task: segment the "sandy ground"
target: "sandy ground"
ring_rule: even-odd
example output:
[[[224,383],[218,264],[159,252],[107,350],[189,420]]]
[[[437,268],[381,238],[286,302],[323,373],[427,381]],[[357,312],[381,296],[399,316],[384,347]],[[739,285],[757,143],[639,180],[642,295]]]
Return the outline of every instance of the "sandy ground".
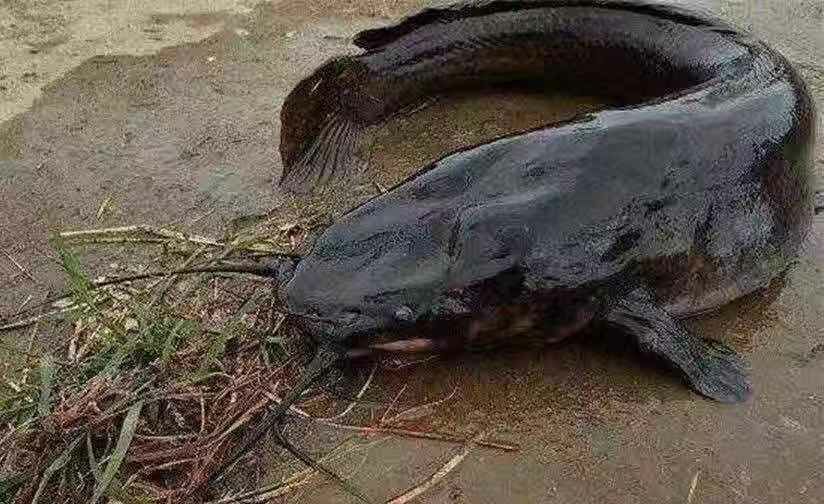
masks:
[[[168,2],[13,0],[0,3],[0,246],[0,310],[12,314],[29,295],[34,301],[62,284],[46,239],[50,230],[146,223],[214,234],[239,218],[258,215],[285,216],[310,203],[292,200],[272,190],[272,182],[281,170],[276,150],[279,106],[291,86],[329,56],[352,50],[346,39],[353,33],[423,6],[419,0],[323,0],[319,2],[190,1]],[[731,343],[751,362],[756,396],[745,405],[725,406],[701,400],[664,374],[641,363],[598,336],[544,351],[465,356],[379,374],[367,398],[378,400],[394,397],[406,384],[402,404],[415,404],[457,392],[448,406],[434,413],[434,425],[463,432],[483,428],[525,447],[514,455],[476,448],[458,469],[424,497],[423,502],[774,503],[812,503],[824,500],[824,230],[824,220],[818,218],[809,245],[783,285],[695,323],[696,330]],[[389,183],[449,149],[598,106],[597,101],[586,97],[528,95],[502,91],[494,95],[453,98],[373,132],[363,152],[381,183]],[[824,4],[819,0],[718,0],[704,4],[766,38],[800,67],[824,111]],[[390,440],[346,462],[340,469],[375,499],[388,497],[427,477],[459,449],[453,446],[424,441]],[[294,502],[346,502],[336,487],[320,482],[290,499]],[[335,213],[367,196],[370,190],[351,186],[331,196],[330,208]],[[310,428],[303,441],[332,438],[332,433]],[[817,173],[822,176],[824,161],[819,147]]]
[[[3,2],[0,6],[0,52],[2,56],[2,106],[0,110],[0,121],[5,121],[30,107],[41,94],[44,87],[58,79],[90,57],[106,54],[153,54],[165,47],[203,39],[223,29],[226,14],[250,14],[254,5],[261,0],[185,0],[158,2],[99,0],[95,1],[67,1],[32,0]]]

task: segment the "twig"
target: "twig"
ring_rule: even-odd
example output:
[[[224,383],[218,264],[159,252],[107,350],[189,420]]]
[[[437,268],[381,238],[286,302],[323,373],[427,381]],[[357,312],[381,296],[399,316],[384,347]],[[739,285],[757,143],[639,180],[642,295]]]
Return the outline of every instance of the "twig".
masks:
[[[206,416],[205,401],[202,393],[199,399],[201,416],[200,431],[201,434],[204,433],[206,424]]]
[[[64,308],[58,309],[25,319],[3,325],[0,325],[0,332],[7,331],[27,327],[47,318],[58,315],[61,315],[70,311],[76,310],[79,306],[73,305]]]
[[[26,349],[27,352],[32,352],[34,346],[34,342],[36,338],[40,325],[40,318],[34,322],[29,338]],[[40,313],[42,316],[42,307]]]
[[[2,249],[3,254],[28,278],[32,281],[35,281],[35,279],[27,269],[25,268],[18,262],[4,249]]]
[[[288,410],[304,418],[312,419],[313,417],[301,409],[296,406],[292,405]],[[281,399],[276,396],[272,393],[265,389],[262,393],[268,397],[271,401],[280,405]]]
[[[234,244],[226,244],[219,254],[207,262],[207,264],[213,264],[221,261],[227,258],[236,248]],[[185,299],[189,297],[189,295],[197,289],[207,276],[206,272],[197,275],[191,285],[180,299]],[[233,317],[233,320],[238,320],[243,315],[243,311],[249,303],[253,300],[249,298]],[[256,301],[257,295],[253,296]],[[183,267],[189,267],[189,265]]]
[[[427,357],[420,359],[408,361],[403,362],[397,365],[385,365],[384,368],[392,371],[396,371],[407,367],[420,365],[427,362],[441,358],[438,354],[434,354]]]
[[[145,225],[133,225],[129,226],[62,232],[58,234],[62,239],[85,243],[124,243],[143,242],[158,243],[173,240],[187,242],[212,247],[223,248],[227,246],[236,249],[268,253],[275,253],[274,247],[258,243],[243,243],[236,239],[231,243],[226,243],[208,237],[196,235],[190,235],[177,231]]]
[[[270,402],[270,398],[267,396],[266,398],[259,401],[253,406],[246,411],[227,429],[218,436],[213,443],[219,443],[229,435],[249,421],[258,411],[266,406]]]
[[[99,288],[122,283],[161,277],[161,278],[171,276],[175,274],[174,270],[160,272],[153,272],[106,280],[92,282],[92,287]],[[0,325],[0,331],[6,331],[26,327],[34,323],[38,320],[52,316],[59,315],[78,308],[77,305],[71,304],[57,310],[33,317],[8,323],[4,325]],[[45,301],[37,306],[26,311],[31,311],[36,308],[49,304],[54,305],[62,301],[69,300],[70,296],[60,296]],[[211,264],[222,260],[231,252],[231,248],[229,251],[214,259],[207,262],[206,264]],[[191,289],[185,294],[187,294],[197,286],[197,282],[195,282]],[[199,274],[201,279],[207,272]],[[264,279],[261,281],[269,281]]]
[[[279,253],[274,247],[266,245],[256,244],[251,240],[243,240],[238,237],[227,243],[204,237],[192,235],[188,236],[183,233],[150,226],[135,225],[122,227],[62,232],[58,235],[65,240],[80,242],[89,241],[100,243],[136,242],[165,243],[172,239],[187,241],[201,245],[219,247],[223,249],[219,255],[205,263],[212,264],[224,259],[234,251],[238,250],[250,253],[253,257],[266,256]],[[161,273],[156,272],[121,278],[93,282],[93,286],[97,288],[126,282],[173,275],[173,271]],[[41,306],[58,303],[69,299],[69,295],[61,295],[52,298],[48,298],[37,306]],[[25,327],[32,323],[31,318],[5,326],[0,326],[0,330]],[[160,237],[151,238],[139,237],[122,237],[120,234],[135,234],[146,233],[150,234],[157,233]],[[25,311],[29,312],[39,307],[32,307]],[[16,315],[20,315],[23,310],[19,309]],[[100,238],[100,236],[108,236],[111,238]],[[51,258],[58,263],[58,259]]]
[[[112,196],[108,194],[99,207],[98,212],[97,210],[96,216],[97,220],[101,220],[102,217],[104,213],[108,208],[109,207],[111,202],[112,202]]]
[[[335,423],[323,421],[319,421],[320,424],[335,428],[368,434],[385,434],[404,437],[416,438],[456,443],[466,443],[467,439],[452,434],[440,432],[435,432],[417,431],[391,427],[366,427]],[[474,443],[480,446],[511,452],[520,450],[519,445],[490,440],[479,440]]]
[[[221,247],[224,245],[211,238],[195,235],[187,235],[181,232],[174,231],[147,225],[133,225],[127,226],[60,232],[59,236],[67,240],[87,241],[93,241],[100,238],[113,238],[122,235],[146,235],[195,243],[202,245]],[[131,236],[133,239],[138,237]]]
[[[163,285],[160,289],[150,301],[148,307],[149,310],[162,300],[174,284],[179,275],[172,274],[162,280]],[[196,249],[178,269],[186,269],[191,267],[197,257],[205,251],[207,246],[202,245]]]
[[[698,470],[694,476],[691,483],[687,500],[687,504],[691,504],[694,496],[694,493],[696,489],[699,477],[702,471]]]
[[[159,442],[179,442],[192,439],[199,437],[199,434],[185,434],[165,436],[147,435],[135,434],[134,437],[137,440],[141,440]]]
[[[33,298],[33,296],[32,295],[28,295],[18,308],[15,314],[16,315],[23,311],[23,310]]]
[[[344,411],[336,415],[330,417],[318,418],[317,421],[328,421],[337,419],[345,417],[356,405],[362,397],[367,389],[371,383],[374,377],[377,366],[373,365],[372,369],[368,378],[358,393],[355,397],[350,403]]]
[[[373,181],[373,184],[375,188],[379,191],[379,193],[383,194],[387,192],[387,189],[377,181]]]
[[[404,384],[404,385],[386,409],[380,420],[379,424],[383,426],[386,422],[386,419],[389,413],[394,407],[397,403],[400,398],[407,388],[408,384]]]
[[[401,418],[413,413],[422,409],[429,408],[439,405],[451,399],[455,395],[457,391],[457,386],[450,394],[442,399],[425,404],[409,408],[392,417],[388,421],[388,423],[393,423]]]
[[[279,483],[259,488],[251,491],[209,502],[206,504],[220,504],[241,503],[245,504],[269,502],[276,498],[284,495],[306,484],[318,472],[313,469],[306,469],[291,476],[285,480]],[[319,460],[326,463],[339,459],[348,454],[368,449],[387,440],[389,437],[378,439],[368,444],[355,446],[349,449],[335,453],[334,451]],[[342,446],[342,444],[334,449],[336,450]]]
[[[466,443],[466,439],[449,433],[416,431],[391,427],[366,427],[337,423],[326,420],[313,417],[306,412],[292,404],[290,411],[302,417],[323,425],[334,428],[369,434],[374,434],[379,433],[407,437],[417,438],[456,443]],[[512,444],[488,440],[478,440],[475,444],[489,448],[498,449],[511,452],[520,450],[520,446],[516,444]],[[262,391],[274,404],[280,404],[281,399],[268,391]],[[428,406],[442,402],[455,394],[453,390],[453,394],[442,400],[423,406]]]
[[[199,461],[199,458],[189,458],[183,459],[175,460],[154,466],[151,466],[144,469],[141,469],[140,473],[147,474],[163,470],[179,465],[186,464]]]
[[[462,451],[453,457],[428,479],[419,485],[409,490],[403,494],[388,501],[387,504],[404,504],[412,501],[435,486],[439,482],[457,467],[467,456],[471,450],[472,446],[483,436],[479,433],[466,443]]]

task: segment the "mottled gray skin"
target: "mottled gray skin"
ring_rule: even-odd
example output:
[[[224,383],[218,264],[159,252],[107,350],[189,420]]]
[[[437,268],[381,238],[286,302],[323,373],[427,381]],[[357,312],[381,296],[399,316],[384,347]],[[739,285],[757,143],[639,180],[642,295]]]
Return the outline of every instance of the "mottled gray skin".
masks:
[[[599,113],[450,154],[384,194],[351,211],[323,233],[280,292],[288,310],[320,343],[346,348],[385,332],[417,324],[479,317],[499,305],[535,305],[548,312],[546,324],[568,325],[577,320],[603,321],[631,334],[641,350],[664,360],[702,394],[724,401],[740,401],[749,393],[741,363],[726,350],[690,335],[673,319],[710,310],[767,285],[788,267],[807,231],[812,215],[810,164],[815,111],[803,83],[784,58],[770,48],[710,18],[629,2],[611,3],[555,2],[557,7],[524,8],[548,2],[487,2],[479,6],[426,11],[393,27],[364,33],[355,39],[370,50],[348,62],[339,60],[318,71],[323,76],[302,99],[337,104],[333,116],[364,124],[380,120],[431,91],[462,86],[480,78],[534,75],[606,88],[610,93],[640,100],[639,105]],[[334,66],[338,79],[327,72]],[[334,89],[347,91],[325,96]]]
[[[629,273],[650,282],[661,295],[661,301],[673,314],[688,315],[711,309],[765,285],[790,264],[811,216],[807,182],[809,130],[801,135],[795,123],[782,118],[793,117],[798,105],[791,83],[781,80],[725,102],[723,115],[705,101],[718,99],[717,89],[703,91],[701,101],[680,100],[642,109],[602,112],[579,122],[512,137],[448,156],[401,185],[345,215],[319,238],[312,253],[302,260],[284,292],[291,313],[320,313],[326,318],[346,321],[349,313],[359,313],[356,323],[338,331],[340,335],[386,327],[394,323],[394,312],[404,305],[413,309],[415,319],[427,316],[445,297],[515,268],[524,275],[524,286],[531,290],[573,289]],[[756,111],[762,121],[746,120]]]

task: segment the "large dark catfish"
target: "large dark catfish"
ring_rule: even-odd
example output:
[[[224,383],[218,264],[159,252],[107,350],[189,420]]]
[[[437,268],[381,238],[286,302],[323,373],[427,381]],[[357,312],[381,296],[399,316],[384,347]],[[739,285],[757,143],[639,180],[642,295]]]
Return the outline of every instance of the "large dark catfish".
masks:
[[[351,164],[351,139],[365,126],[375,124],[436,92],[499,80],[558,81],[638,104],[591,114],[569,122],[519,134],[447,155],[382,195],[354,209],[326,230],[281,286],[281,296],[293,319],[318,341],[326,363],[357,347],[407,350],[443,348],[446,343],[424,334],[410,340],[377,343],[376,335],[410,326],[432,328],[443,322],[467,344],[496,328],[495,317],[515,316],[546,327],[547,338],[556,339],[593,322],[605,322],[627,333],[642,351],[668,364],[697,392],[720,401],[741,401],[750,391],[740,359],[723,345],[692,335],[676,320],[716,308],[767,285],[789,266],[812,220],[811,155],[815,117],[810,95],[793,67],[773,49],[715,18],[674,7],[634,1],[572,0],[497,0],[428,9],[393,26],[362,32],[354,40],[366,53],[332,60],[296,86],[282,107],[284,182],[304,186],[345,175]]]
[[[396,25],[360,33],[354,40],[366,53],[334,59],[296,86],[283,107],[284,183],[302,187],[349,174],[353,138],[363,129],[437,92],[496,81],[550,81],[613,96],[636,105],[593,113],[572,121],[508,137],[443,157],[396,187],[346,214],[320,236],[311,253],[281,273],[280,295],[291,318],[320,343],[318,353],[303,380],[281,406],[278,415],[335,361],[360,349],[429,350],[486,338],[501,328],[500,317],[512,317],[556,340],[597,321],[627,334],[641,352],[670,366],[694,391],[721,402],[744,401],[750,390],[741,359],[726,346],[690,333],[677,319],[708,311],[767,285],[792,263],[812,219],[811,160],[814,112],[810,97],[796,71],[773,49],[714,18],[676,8],[633,1],[495,1],[429,9]],[[381,333],[402,334],[412,326],[415,336],[394,341],[379,340]]]

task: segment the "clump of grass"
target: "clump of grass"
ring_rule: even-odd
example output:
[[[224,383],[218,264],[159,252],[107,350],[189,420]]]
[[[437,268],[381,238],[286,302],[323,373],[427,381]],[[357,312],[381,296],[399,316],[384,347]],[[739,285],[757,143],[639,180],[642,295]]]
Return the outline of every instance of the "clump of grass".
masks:
[[[288,339],[282,316],[272,304],[271,285],[235,276],[199,275],[193,279],[170,277],[98,288],[70,243],[58,236],[53,242],[66,276],[69,331],[56,350],[23,356],[16,369],[7,369],[0,383],[0,502],[103,502],[110,498],[124,503],[191,501],[208,496],[208,481],[246,432],[260,420],[279,394],[278,383],[286,384],[300,371],[286,361],[281,344]],[[138,231],[149,234],[153,245],[157,236],[166,239],[157,262],[179,264],[182,250],[187,263],[230,257],[252,259],[262,251],[295,246],[294,225],[285,237],[268,228],[257,236],[248,230],[225,242],[198,237],[194,249],[176,246],[186,242],[186,235],[137,226]],[[126,228],[118,228],[115,238],[105,229],[103,242],[118,241]],[[97,232],[65,233],[69,237],[100,237]],[[139,241],[127,236],[123,243]]]

